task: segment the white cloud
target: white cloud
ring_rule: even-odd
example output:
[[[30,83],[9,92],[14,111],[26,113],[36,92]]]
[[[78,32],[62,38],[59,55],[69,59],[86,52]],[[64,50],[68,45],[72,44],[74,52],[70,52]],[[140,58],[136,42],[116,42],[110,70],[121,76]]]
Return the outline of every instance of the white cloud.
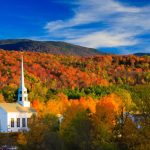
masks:
[[[112,47],[125,46],[134,45],[138,43],[140,41],[138,40],[137,40],[131,37],[131,33],[115,33],[107,31],[101,31],[103,32],[99,31],[101,32],[97,32],[87,35],[86,35],[80,38],[76,39],[68,40],[68,42],[80,44],[80,45],[90,47]]]
[[[47,23],[45,27],[45,29],[47,29],[50,31],[61,29],[65,28],[72,27],[79,25],[80,25],[102,21],[108,17],[110,15],[112,15],[118,13],[124,12],[129,13],[135,13],[140,12],[140,9],[135,7],[125,7],[118,3],[113,1],[114,0],[85,0],[80,0],[78,4],[79,4],[79,7],[74,10],[75,14],[74,17],[66,21],[58,20],[51,22]]]
[[[104,47],[130,46],[138,44],[143,41],[137,39],[136,36],[140,34],[144,34],[145,32],[150,33],[150,21],[148,17],[150,16],[150,6],[144,7],[137,7],[125,6],[115,0],[79,0],[75,2],[77,6],[74,10],[74,17],[67,20],[57,20],[52,22],[48,22],[43,29],[46,29],[51,37],[62,38],[69,42],[85,46],[97,48]],[[95,26],[91,27],[95,23],[100,24],[96,28]],[[101,28],[102,23],[107,27]],[[83,25],[92,25],[88,28]],[[82,28],[75,28],[82,26]]]

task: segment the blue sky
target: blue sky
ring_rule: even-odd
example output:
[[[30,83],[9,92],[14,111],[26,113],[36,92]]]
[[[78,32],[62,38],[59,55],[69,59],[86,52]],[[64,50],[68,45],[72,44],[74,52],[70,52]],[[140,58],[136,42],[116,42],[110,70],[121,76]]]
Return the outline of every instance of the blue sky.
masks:
[[[0,0],[0,39],[4,39],[27,38],[37,40],[46,40],[65,41],[71,43],[93,48],[96,48],[102,51],[115,53],[122,54],[126,54],[138,52],[150,52],[150,0],[4,0]]]

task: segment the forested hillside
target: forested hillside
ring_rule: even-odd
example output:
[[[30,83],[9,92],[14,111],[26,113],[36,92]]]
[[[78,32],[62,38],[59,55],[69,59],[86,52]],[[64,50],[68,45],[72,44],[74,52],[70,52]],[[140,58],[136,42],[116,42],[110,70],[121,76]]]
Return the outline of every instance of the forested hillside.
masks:
[[[40,52],[55,54],[67,55],[82,56],[88,56],[100,54],[104,54],[103,53],[95,49],[84,47],[68,43],[64,42],[54,41],[37,41],[25,39],[10,39],[6,40],[0,40],[0,48],[3,49],[11,51],[12,50],[23,51]]]
[[[0,102],[15,102],[20,79],[20,62],[22,54],[24,58],[25,78],[25,82],[29,95],[29,99],[38,113],[38,117],[33,117],[29,125],[31,130],[27,133],[21,133],[17,134],[17,142],[11,141],[13,145],[17,143],[20,149],[45,149],[68,150],[72,149],[85,150],[107,149],[114,150],[134,150],[132,149],[147,150],[150,146],[150,130],[149,126],[150,104],[150,57],[146,56],[138,57],[133,55],[127,56],[106,55],[104,56],[100,55],[87,57],[55,55],[43,53],[8,51],[0,50]],[[58,122],[57,117],[58,114],[62,114],[64,118],[61,127]],[[8,136],[2,136],[4,140],[0,140],[0,145],[4,144]],[[136,122],[132,121],[134,114],[136,118],[138,115],[140,119]]]
[[[48,54],[43,53],[23,52],[12,51],[12,52],[1,50],[0,53],[0,89],[6,92],[8,88],[9,89],[17,89],[19,85],[20,75],[20,59],[22,54],[24,57],[24,61],[26,84],[28,90],[32,93],[34,98],[30,97],[32,101],[37,95],[33,94],[39,88],[43,87],[42,91],[46,92],[51,89],[55,90],[66,89],[66,88],[73,89],[77,88],[80,89],[91,86],[100,85],[104,86],[115,85],[126,85],[124,84],[133,85],[139,85],[137,84],[145,85],[149,84],[150,80],[150,57],[147,56],[143,57],[137,57],[132,55],[130,56],[117,56],[113,55],[99,56],[86,57],[64,56]],[[9,98],[6,98],[6,101],[9,101]],[[42,100],[46,98],[42,96]]]

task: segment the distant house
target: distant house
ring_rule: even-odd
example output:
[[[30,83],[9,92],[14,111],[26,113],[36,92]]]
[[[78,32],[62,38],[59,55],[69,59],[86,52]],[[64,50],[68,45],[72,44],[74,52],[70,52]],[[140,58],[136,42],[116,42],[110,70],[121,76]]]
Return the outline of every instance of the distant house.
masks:
[[[18,99],[16,103],[0,103],[0,132],[15,132],[24,131],[28,131],[28,122],[32,115],[36,113],[34,109],[30,107],[30,102],[28,100],[28,95],[26,87],[25,89],[24,80],[24,74],[23,63],[23,59],[22,57],[21,67],[21,71],[20,86],[18,92]]]

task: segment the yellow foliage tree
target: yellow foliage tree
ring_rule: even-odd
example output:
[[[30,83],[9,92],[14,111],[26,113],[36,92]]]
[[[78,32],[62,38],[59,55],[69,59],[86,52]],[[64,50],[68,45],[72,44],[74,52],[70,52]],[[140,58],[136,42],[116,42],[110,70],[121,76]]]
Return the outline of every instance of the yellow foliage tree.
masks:
[[[4,98],[2,94],[0,94],[0,103],[5,103],[5,102]]]

